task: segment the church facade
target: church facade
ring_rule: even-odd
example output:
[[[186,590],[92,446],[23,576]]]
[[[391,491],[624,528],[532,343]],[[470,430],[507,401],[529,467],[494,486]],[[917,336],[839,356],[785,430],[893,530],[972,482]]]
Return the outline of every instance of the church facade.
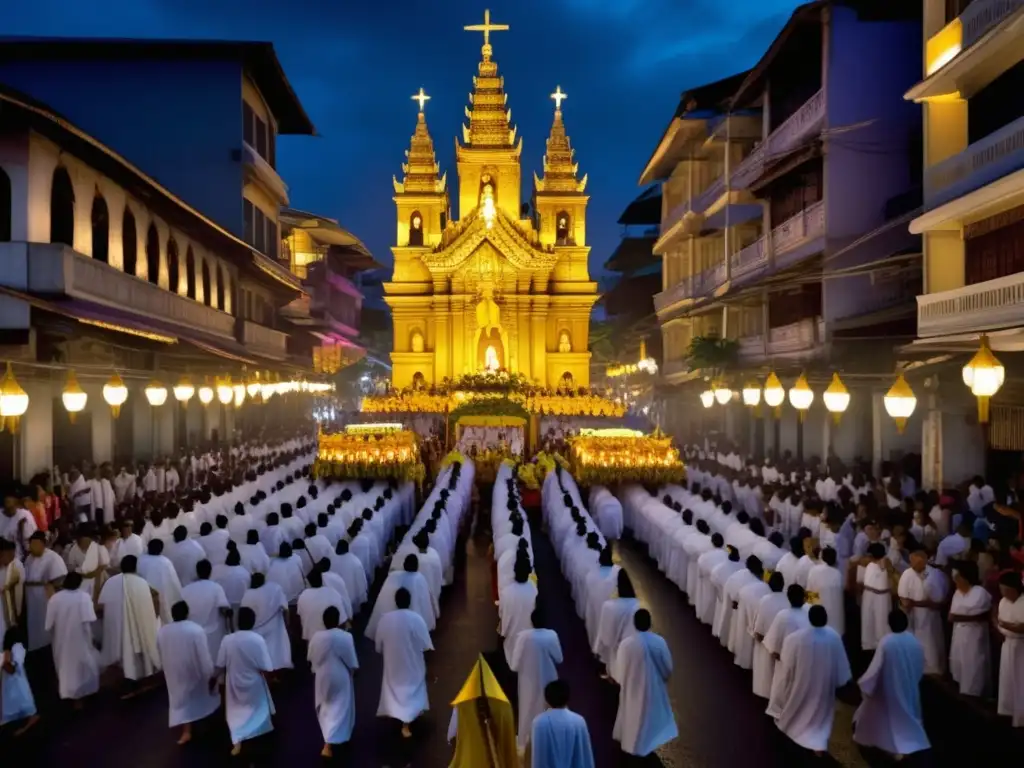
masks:
[[[539,386],[590,386],[589,326],[591,309],[598,298],[597,284],[590,280],[586,239],[586,176],[579,178],[563,120],[560,88],[551,96],[557,102],[540,177],[534,174],[531,206],[521,204],[522,142],[512,124],[505,91],[489,39],[490,32],[508,28],[486,23],[465,29],[484,32],[485,40],[461,141],[456,140],[458,220],[452,218],[447,174],[441,176],[423,110],[427,97],[420,90],[417,123],[403,167],[403,180],[394,179],[397,226],[393,278],[384,285],[385,300],[393,312],[394,336],[392,383],[397,388],[432,385],[470,373],[499,369],[521,374]]]

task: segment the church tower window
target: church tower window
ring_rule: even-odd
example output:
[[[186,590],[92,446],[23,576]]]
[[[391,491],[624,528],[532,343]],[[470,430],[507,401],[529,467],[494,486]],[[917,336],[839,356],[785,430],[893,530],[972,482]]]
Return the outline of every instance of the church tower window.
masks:
[[[556,217],[556,244],[561,245],[565,245],[570,244],[571,240],[570,234],[571,230],[571,218],[568,213],[564,211],[560,211]]]
[[[410,217],[409,232],[409,245],[419,247],[424,245],[423,220],[419,211],[414,211]]]

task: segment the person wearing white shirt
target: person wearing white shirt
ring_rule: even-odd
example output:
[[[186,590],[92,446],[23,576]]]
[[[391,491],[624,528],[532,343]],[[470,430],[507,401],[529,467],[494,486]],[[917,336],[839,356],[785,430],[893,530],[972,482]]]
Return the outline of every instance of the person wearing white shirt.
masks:
[[[1004,638],[1001,651],[997,703],[998,714],[1011,717],[1014,728],[1024,727],[1024,586],[1019,573],[1007,572],[1000,577],[1000,592],[1002,597],[997,610],[996,627]]]
[[[938,545],[935,557],[935,564],[940,567],[947,566],[953,560],[967,553],[970,549],[971,535],[971,526],[969,522],[962,521],[955,532],[944,538]]]

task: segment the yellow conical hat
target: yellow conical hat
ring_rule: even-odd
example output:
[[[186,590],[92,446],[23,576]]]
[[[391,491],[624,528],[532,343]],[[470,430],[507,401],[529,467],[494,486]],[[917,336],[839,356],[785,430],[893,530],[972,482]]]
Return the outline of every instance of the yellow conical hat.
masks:
[[[453,707],[485,696],[489,698],[508,703],[508,700],[490,667],[482,655],[479,655],[477,660],[465,683],[455,699],[450,703]]]

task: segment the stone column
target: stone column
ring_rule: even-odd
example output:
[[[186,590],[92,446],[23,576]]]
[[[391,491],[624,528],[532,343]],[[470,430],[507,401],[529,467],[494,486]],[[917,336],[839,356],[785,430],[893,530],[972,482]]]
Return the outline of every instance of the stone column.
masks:
[[[445,376],[452,377],[451,362],[452,335],[451,330],[451,312],[449,308],[449,301],[447,295],[434,298],[435,328],[434,346],[435,354],[434,375],[435,383],[439,383]]]
[[[464,297],[460,296],[451,298],[451,319],[452,325],[450,350],[449,357],[451,365],[451,377],[456,378],[464,373],[465,362],[464,358],[466,329],[465,314],[465,306],[466,302]]]
[[[15,444],[17,464],[16,469],[22,480],[26,481],[38,472],[51,469],[53,464],[53,398],[55,394],[54,384],[47,380],[30,380],[22,377],[19,382],[29,396],[29,407],[20,420],[19,432]]]
[[[531,344],[533,377],[539,380],[542,385],[552,387],[553,383],[548,381],[546,365],[546,331],[549,297],[545,295],[538,295],[533,297],[533,305],[531,309],[531,329],[530,340]]]

